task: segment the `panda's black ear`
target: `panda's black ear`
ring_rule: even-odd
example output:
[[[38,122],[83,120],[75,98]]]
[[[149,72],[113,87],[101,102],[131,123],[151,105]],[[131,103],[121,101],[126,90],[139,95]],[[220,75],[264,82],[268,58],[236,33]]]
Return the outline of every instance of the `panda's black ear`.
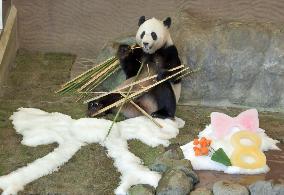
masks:
[[[145,22],[146,21],[145,16],[141,16],[139,20],[138,25],[139,26]]]
[[[171,19],[172,18],[168,17],[163,21],[163,24],[168,28],[170,28],[171,24]]]

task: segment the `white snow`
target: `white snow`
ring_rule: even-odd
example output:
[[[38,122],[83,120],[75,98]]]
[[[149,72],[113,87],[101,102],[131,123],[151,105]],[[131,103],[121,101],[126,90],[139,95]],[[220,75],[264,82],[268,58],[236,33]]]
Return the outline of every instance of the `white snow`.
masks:
[[[3,195],[17,194],[18,191],[23,190],[24,186],[37,179],[58,170],[60,166],[67,162],[83,145],[91,143],[98,143],[106,147],[108,154],[114,161],[114,166],[118,169],[121,174],[119,187],[115,190],[115,194],[126,194],[129,187],[136,184],[147,184],[156,187],[161,176],[156,172],[150,171],[147,167],[143,166],[143,162],[136,156],[128,150],[127,140],[133,139],[137,139],[150,146],[154,147],[161,144],[165,146],[169,146],[169,139],[174,138],[178,133],[180,128],[184,126],[184,121],[178,118],[174,121],[167,119],[166,120],[158,119],[156,120],[163,126],[162,130],[147,118],[143,116],[126,120],[115,124],[107,138],[106,136],[112,121],[103,119],[89,118],[85,118],[74,120],[70,116],[59,113],[48,113],[38,109],[30,108],[21,108],[10,117],[17,133],[23,136],[22,144],[34,147],[45,144],[58,143],[58,147],[54,151],[39,159],[38,159],[24,167],[18,169],[5,176],[0,176],[0,187],[3,191]]]
[[[185,158],[191,161],[192,165],[195,170],[210,170],[223,171],[229,174],[255,174],[264,173],[269,171],[269,168],[266,164],[264,167],[257,169],[244,169],[239,167],[233,166],[228,167],[217,162],[211,160],[211,157],[207,156],[195,156],[193,149],[193,140],[187,144],[180,147],[183,151]],[[213,141],[211,145],[215,150],[222,147],[226,154],[230,157],[234,149],[230,142],[231,136],[237,132],[241,130],[236,127],[230,129],[228,135],[221,139],[217,139],[210,125],[200,132],[198,136],[199,138],[204,137]],[[262,151],[275,150],[279,150],[276,144],[280,141],[274,140],[266,135],[264,130],[259,128],[256,133],[260,136],[262,141],[261,148]]]

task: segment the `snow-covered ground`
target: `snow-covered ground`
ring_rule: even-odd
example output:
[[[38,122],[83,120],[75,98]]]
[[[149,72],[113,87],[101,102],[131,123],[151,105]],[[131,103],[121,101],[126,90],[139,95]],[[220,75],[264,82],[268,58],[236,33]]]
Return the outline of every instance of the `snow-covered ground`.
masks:
[[[118,169],[121,174],[121,180],[119,185],[115,191],[116,194],[126,194],[129,187],[138,184],[147,184],[156,187],[161,176],[159,173],[151,171],[148,167],[143,166],[142,160],[128,150],[127,140],[133,139],[137,139],[150,146],[154,147],[161,144],[165,146],[169,145],[169,139],[174,138],[179,132],[179,128],[184,127],[184,121],[178,118],[174,121],[168,119],[164,120],[156,119],[164,128],[159,128],[154,123],[144,116],[129,119],[115,124],[110,132],[109,137],[107,134],[112,121],[103,119],[85,118],[74,120],[70,116],[59,113],[48,113],[38,109],[30,108],[21,108],[10,117],[17,133],[23,136],[22,144],[33,147],[40,145],[54,143],[58,143],[58,147],[52,152],[43,157],[32,162],[26,166],[18,169],[5,176],[0,176],[0,187],[3,191],[3,195],[14,194],[23,189],[25,185],[41,177],[52,173],[69,160],[83,145],[91,143],[98,143],[106,147],[108,155],[114,160],[114,166]]]

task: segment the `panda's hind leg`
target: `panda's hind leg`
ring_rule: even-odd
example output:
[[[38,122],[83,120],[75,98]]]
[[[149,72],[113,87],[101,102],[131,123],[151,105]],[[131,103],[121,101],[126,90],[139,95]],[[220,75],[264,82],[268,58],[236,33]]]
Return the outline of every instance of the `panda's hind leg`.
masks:
[[[164,82],[166,83],[162,83],[151,90],[156,100],[158,108],[157,111],[156,111],[151,114],[153,117],[165,119],[165,118],[169,118],[173,119],[175,117],[176,107],[176,100],[175,95],[170,83],[168,82]]]

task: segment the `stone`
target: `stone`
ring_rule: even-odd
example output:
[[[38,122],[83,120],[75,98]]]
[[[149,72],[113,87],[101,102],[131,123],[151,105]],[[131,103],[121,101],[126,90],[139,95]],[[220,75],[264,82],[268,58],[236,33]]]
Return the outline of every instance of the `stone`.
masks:
[[[284,185],[282,184],[276,184],[274,185],[273,181],[257,181],[249,186],[250,194],[253,195],[268,195],[266,194],[273,195],[279,195],[284,194]]]
[[[184,158],[183,153],[178,144],[171,144],[170,146],[166,148],[166,152],[157,157],[152,165],[150,165],[150,170],[158,172],[163,173],[170,169],[183,171],[188,177],[192,178],[193,182],[193,184],[199,183],[199,179],[196,173],[192,170],[192,166],[189,160],[183,159]]]
[[[153,187],[149,185],[143,184],[139,184],[134,186],[133,186],[129,189],[128,194],[131,195],[155,195],[155,191],[154,187]]]
[[[163,174],[163,175],[159,182],[158,186],[156,189],[156,195],[188,195],[189,193],[193,188],[193,179],[187,176],[184,172],[180,170],[175,170],[171,169],[167,171]]]
[[[277,184],[275,185],[274,185],[273,189],[273,193],[277,194],[278,195],[283,195],[284,193],[284,184]]]
[[[189,193],[191,194],[189,195],[213,195],[213,194],[212,190],[205,188],[198,188],[193,191]]]
[[[166,148],[166,152],[163,153],[165,154],[161,155],[166,158],[178,160],[184,159],[183,151],[181,149],[179,144],[171,144]]]
[[[284,93],[283,89],[284,81],[284,56],[282,55],[284,51],[283,40],[284,42],[284,25],[280,25],[263,23],[238,21],[222,21],[209,18],[202,18],[192,15],[190,11],[186,10],[177,14],[173,19],[173,24],[171,29],[171,33],[173,40],[177,47],[182,61],[193,69],[199,69],[199,71],[189,77],[183,79],[182,92],[180,103],[187,103],[207,105],[259,107],[283,112],[284,104]]]
[[[171,168],[176,167],[187,167],[188,169],[192,169],[192,165],[191,165],[190,161],[189,161],[185,159],[180,160],[170,159],[162,157],[157,157],[152,165],[150,165],[150,169],[153,171],[160,172],[162,173],[166,171]]]
[[[198,183],[199,182],[199,178],[197,174],[191,169],[187,166],[179,165],[176,166],[172,169],[177,170],[183,171],[188,177],[190,177],[193,181],[193,183],[194,185]]]
[[[163,173],[164,172],[171,168],[178,167],[186,167],[186,169],[188,169],[192,170],[192,166],[190,162],[190,161],[184,159],[184,156],[182,151],[178,144],[171,144],[171,145],[167,147],[165,152],[156,158],[154,162],[150,167],[151,170],[154,171]]]
[[[234,183],[230,181],[222,180],[224,181],[219,181],[215,183],[214,183],[213,187],[213,191],[214,195],[249,195],[249,193],[248,189],[244,186],[241,185],[237,183]]]

